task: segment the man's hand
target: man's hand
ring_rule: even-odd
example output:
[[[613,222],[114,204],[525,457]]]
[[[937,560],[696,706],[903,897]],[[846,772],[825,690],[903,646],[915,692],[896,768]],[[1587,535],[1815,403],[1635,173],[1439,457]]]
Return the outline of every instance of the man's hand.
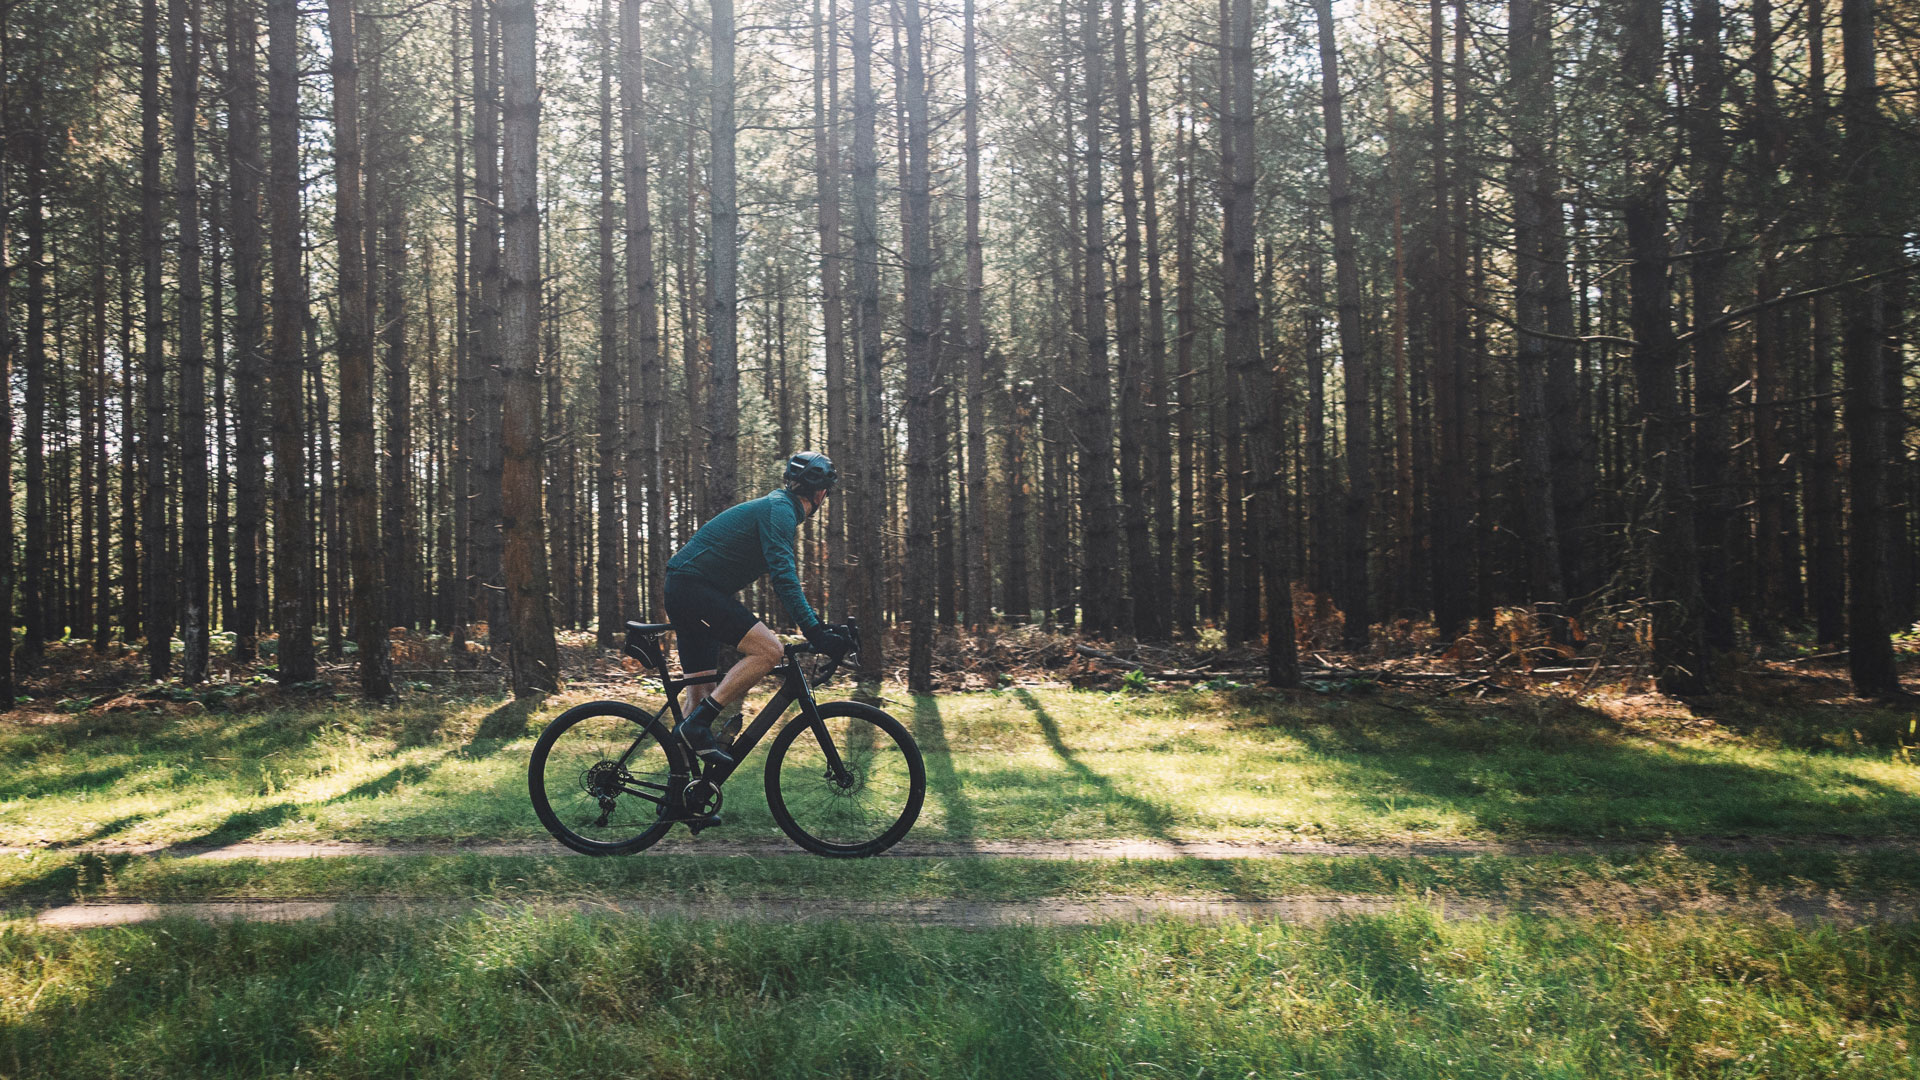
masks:
[[[821,623],[816,623],[804,629],[806,638],[816,651],[837,658],[842,657],[854,647],[849,636],[840,628]]]

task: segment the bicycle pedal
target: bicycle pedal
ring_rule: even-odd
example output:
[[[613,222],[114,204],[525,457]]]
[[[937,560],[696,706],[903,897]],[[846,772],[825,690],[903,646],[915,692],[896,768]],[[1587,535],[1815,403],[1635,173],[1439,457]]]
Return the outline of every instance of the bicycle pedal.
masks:
[[[696,836],[705,829],[723,824],[722,815],[716,813],[705,815],[695,818],[686,819],[685,823],[692,834]]]

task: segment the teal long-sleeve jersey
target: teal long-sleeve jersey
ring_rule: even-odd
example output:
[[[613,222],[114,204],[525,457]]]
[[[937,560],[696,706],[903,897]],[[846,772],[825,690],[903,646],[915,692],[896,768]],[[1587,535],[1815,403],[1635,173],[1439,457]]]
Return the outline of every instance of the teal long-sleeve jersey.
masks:
[[[667,574],[691,576],[727,593],[737,593],[764,575],[769,575],[778,599],[804,630],[820,621],[807,600],[798,577],[794,549],[794,535],[807,512],[796,496],[784,490],[774,490],[765,496],[736,505],[707,521],[667,563]]]

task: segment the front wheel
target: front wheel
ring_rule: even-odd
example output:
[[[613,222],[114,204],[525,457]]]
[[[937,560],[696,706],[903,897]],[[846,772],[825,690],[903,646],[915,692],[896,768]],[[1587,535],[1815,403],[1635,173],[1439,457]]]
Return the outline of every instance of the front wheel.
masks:
[[[885,851],[905,836],[917,818],[924,798],[926,779],[922,755],[909,731],[886,712],[857,702],[840,701],[820,705],[818,724],[803,714],[788,724],[773,742],[766,766],[766,790],[770,811],[780,828],[803,849],[830,857],[866,857]]]
[[[589,855],[629,854],[650,847],[670,829],[690,770],[683,752],[654,715],[624,702],[596,701],[573,707],[551,722],[536,741],[529,764],[529,791],[537,816],[550,833],[568,847]]]

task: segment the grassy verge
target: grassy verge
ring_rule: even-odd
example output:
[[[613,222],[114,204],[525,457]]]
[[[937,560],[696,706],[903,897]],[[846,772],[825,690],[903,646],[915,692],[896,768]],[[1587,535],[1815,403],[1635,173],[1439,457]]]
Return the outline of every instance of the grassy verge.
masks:
[[[1875,898],[1911,895],[1920,881],[1920,854],[1868,852],[1687,853],[1675,849],[1635,855],[1315,858],[1248,860],[1048,860],[899,858],[850,863],[810,859],[757,859],[696,856],[597,860],[486,856],[346,857],[282,861],[216,861],[47,853],[0,859],[0,906],[136,899],[149,902],[290,897],[334,899],[385,897],[522,901],[611,898],[929,900],[1017,900],[1111,896],[1255,899],[1332,894],[1553,903],[1556,899],[1633,895],[1677,901],[1704,896],[1757,899],[1786,891]]]
[[[1851,738],[1815,738],[1803,716],[1782,727],[1753,712],[1729,708],[1725,724],[1634,731],[1572,702],[1455,703],[1382,694],[1359,697],[1196,690],[1142,695],[1035,689],[900,700],[889,707],[914,730],[927,755],[930,793],[915,838],[1172,838],[1392,840],[1537,836],[1661,838],[1735,833],[1920,836],[1920,772],[1898,752],[1907,718],[1865,708],[1823,721]],[[524,769],[534,733],[575,697],[541,705],[418,698],[391,708],[329,703],[268,713],[53,715],[0,724],[0,844],[223,843],[249,839],[460,840],[541,838],[526,799]],[[757,753],[727,791],[730,835],[778,837],[759,789]]]
[[[831,1077],[1493,1077],[1497,1076],[1912,1077],[1920,1011],[1920,928],[1799,929],[1696,918],[1606,922],[1514,918],[1450,924],[1416,911],[1302,927],[1272,924],[1106,926],[1089,930],[956,932],[839,924],[778,926],[493,913],[446,919],[345,919],[294,925],[172,923],[71,935],[0,925],[0,1071],[14,1077],[490,1076]]]

